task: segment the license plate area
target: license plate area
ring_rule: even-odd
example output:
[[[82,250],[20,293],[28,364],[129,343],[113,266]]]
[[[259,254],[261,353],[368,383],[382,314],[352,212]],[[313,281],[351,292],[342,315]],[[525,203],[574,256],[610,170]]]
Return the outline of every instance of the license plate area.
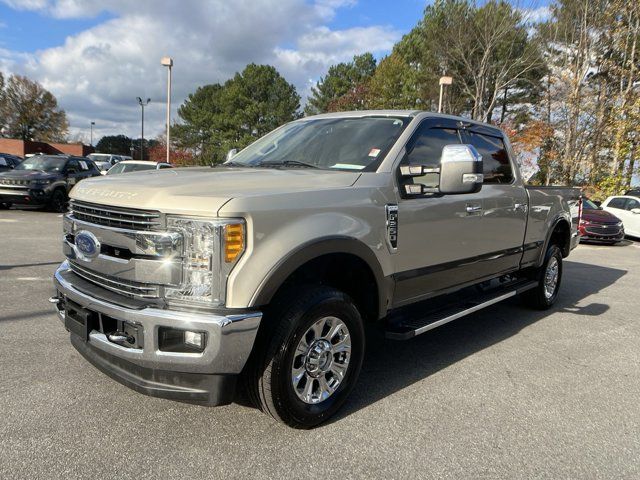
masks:
[[[128,341],[123,343],[121,342],[112,342],[124,347],[134,349],[142,349],[144,337],[142,326],[136,325],[101,314],[87,309],[66,298],[64,303],[65,313],[65,326],[68,331],[78,336],[84,341],[88,341],[92,331],[96,331],[105,335],[110,342],[109,335],[116,334],[126,334]]]
[[[80,337],[85,341],[89,340],[89,335],[92,330],[99,328],[99,322],[98,313],[90,311],[73,302],[66,298],[65,305],[65,327],[72,333]]]

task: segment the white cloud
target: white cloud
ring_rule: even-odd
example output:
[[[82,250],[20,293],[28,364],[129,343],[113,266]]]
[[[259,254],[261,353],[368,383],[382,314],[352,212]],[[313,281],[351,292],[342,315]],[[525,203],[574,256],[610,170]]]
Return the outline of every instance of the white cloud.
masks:
[[[389,27],[377,26],[332,30],[326,26],[340,8],[349,8],[356,0],[317,0],[312,5],[304,0],[184,0],[180,2],[161,2],[149,0],[0,0],[14,8],[35,11],[58,18],[92,17],[106,10],[115,17],[65,40],[63,45],[28,54],[0,50],[0,69],[26,74],[39,81],[54,93],[69,116],[73,133],[88,129],[90,121],[96,121],[96,136],[115,133],[138,135],[140,110],[135,101],[136,96],[150,97],[153,101],[146,111],[145,131],[148,136],[163,132],[166,71],[159,63],[162,55],[174,56],[173,85],[174,111],[187,95],[201,85],[225,80],[251,62],[272,64],[305,96],[311,81],[324,74],[330,64],[350,59],[354,54],[370,51],[380,54],[389,50],[401,34]]]
[[[551,9],[548,5],[535,8],[519,8],[518,10],[521,14],[525,22],[530,23],[539,23],[544,22],[551,17]]]

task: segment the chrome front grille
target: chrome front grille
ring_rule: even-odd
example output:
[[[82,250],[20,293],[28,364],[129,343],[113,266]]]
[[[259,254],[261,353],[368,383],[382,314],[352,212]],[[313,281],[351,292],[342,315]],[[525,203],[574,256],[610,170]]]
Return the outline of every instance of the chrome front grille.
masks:
[[[28,186],[30,181],[26,180],[21,180],[7,179],[4,179],[0,180],[0,185],[13,186]]]
[[[594,235],[599,235],[604,236],[611,235],[609,236],[616,235],[620,235],[621,231],[621,227],[615,224],[610,225],[589,225],[585,227],[586,233]]]
[[[84,279],[103,288],[134,298],[160,298],[160,287],[157,285],[153,285],[125,280],[92,271],[80,266],[74,262],[69,262],[70,267],[73,272]]]
[[[70,203],[70,212],[75,219],[89,223],[116,228],[132,230],[159,230],[162,226],[162,220],[159,212],[101,205],[73,200]]]

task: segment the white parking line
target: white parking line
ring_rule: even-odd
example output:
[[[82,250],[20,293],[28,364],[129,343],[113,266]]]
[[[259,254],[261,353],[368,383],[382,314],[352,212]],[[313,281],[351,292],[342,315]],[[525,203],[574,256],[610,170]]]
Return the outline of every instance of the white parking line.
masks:
[[[10,223],[14,223],[18,221],[14,219],[0,219],[0,222]]]

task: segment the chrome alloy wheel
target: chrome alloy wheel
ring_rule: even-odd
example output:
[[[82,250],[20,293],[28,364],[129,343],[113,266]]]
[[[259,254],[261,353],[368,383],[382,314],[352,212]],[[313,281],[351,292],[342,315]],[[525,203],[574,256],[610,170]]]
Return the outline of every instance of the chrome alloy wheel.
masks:
[[[351,355],[351,339],[349,331],[345,323],[336,317],[324,317],[313,324],[302,337],[294,353],[291,374],[292,385],[299,399],[308,404],[317,404],[329,398],[337,389],[346,375]]]
[[[545,272],[544,281],[544,295],[547,300],[551,299],[555,293],[557,286],[559,278],[559,265],[558,261],[556,257],[552,257],[549,261]]]

